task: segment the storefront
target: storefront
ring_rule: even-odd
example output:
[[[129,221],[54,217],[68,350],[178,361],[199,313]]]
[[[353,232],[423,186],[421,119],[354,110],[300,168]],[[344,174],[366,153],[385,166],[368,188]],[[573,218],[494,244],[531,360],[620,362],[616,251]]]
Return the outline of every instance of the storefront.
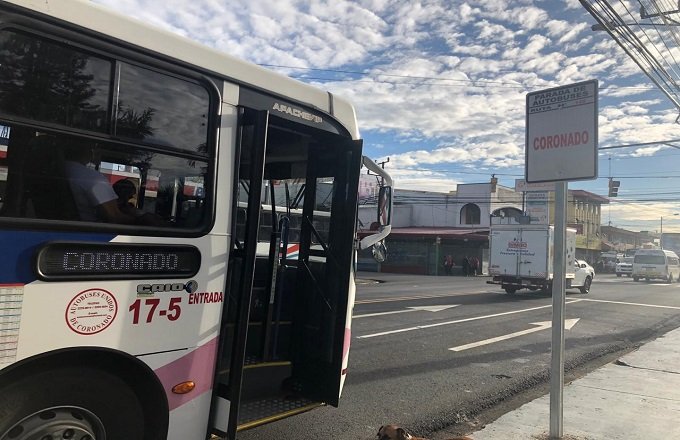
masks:
[[[451,275],[463,275],[464,259],[478,259],[480,267],[479,273],[487,274],[488,256],[488,228],[473,229],[467,228],[414,228],[394,228],[386,241],[387,249],[387,258],[385,262],[379,264],[372,259],[370,250],[362,251],[359,256],[358,269],[369,271],[427,275],[439,275],[444,276],[448,272],[443,263],[449,254],[453,263],[451,270]]]

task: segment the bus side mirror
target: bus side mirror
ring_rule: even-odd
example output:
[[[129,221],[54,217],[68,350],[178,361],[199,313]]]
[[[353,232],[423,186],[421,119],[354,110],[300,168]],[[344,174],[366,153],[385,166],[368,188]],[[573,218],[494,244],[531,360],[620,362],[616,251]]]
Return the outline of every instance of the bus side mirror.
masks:
[[[380,226],[385,226],[391,224],[392,193],[392,187],[381,187],[379,191],[378,202],[378,210],[377,214],[378,216],[377,220]]]
[[[377,204],[377,220],[371,224],[371,234],[361,239],[358,248],[362,250],[373,247],[372,251],[375,259],[386,256],[386,247],[383,240],[391,233],[391,228],[393,205],[393,182],[391,176],[383,169],[370,159],[364,156],[362,159],[363,166],[380,178],[381,182],[381,186],[379,190]]]

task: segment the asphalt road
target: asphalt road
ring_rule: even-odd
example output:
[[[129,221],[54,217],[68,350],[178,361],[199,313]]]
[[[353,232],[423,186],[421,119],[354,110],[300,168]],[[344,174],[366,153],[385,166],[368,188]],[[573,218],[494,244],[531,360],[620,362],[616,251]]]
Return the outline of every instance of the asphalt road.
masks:
[[[349,372],[339,408],[325,407],[281,421],[240,433],[237,439],[356,440],[373,439],[382,424],[398,423],[421,435],[436,439],[474,431],[508,411],[548,391],[550,359],[551,296],[522,291],[508,296],[498,286],[486,285],[487,278],[439,277],[373,274],[361,273],[361,279],[378,278],[384,283],[359,283],[353,322]],[[680,284],[634,282],[630,279],[598,274],[589,294],[584,295],[575,290],[567,291],[566,319],[579,319],[566,333],[566,361],[567,379],[578,377],[614,359],[623,353],[680,326]]]

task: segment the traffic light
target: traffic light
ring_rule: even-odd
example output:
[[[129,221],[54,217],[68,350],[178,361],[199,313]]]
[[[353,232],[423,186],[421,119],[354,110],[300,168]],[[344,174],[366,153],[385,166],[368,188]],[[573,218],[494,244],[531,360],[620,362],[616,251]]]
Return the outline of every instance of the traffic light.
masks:
[[[620,181],[616,181],[611,178],[609,178],[609,191],[608,196],[611,197],[617,197],[619,188],[620,186]]]

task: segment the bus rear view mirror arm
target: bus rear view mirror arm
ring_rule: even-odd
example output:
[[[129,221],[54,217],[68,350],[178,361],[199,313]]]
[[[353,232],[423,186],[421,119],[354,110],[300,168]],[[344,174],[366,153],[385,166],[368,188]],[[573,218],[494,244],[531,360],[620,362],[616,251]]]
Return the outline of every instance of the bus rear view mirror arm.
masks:
[[[391,225],[393,206],[393,181],[391,177],[383,168],[367,157],[363,155],[362,162],[363,166],[381,178],[381,186],[378,199],[378,209],[376,221],[379,225],[377,232],[361,239],[359,246],[361,250],[366,249],[378,243],[388,236],[391,231]]]

